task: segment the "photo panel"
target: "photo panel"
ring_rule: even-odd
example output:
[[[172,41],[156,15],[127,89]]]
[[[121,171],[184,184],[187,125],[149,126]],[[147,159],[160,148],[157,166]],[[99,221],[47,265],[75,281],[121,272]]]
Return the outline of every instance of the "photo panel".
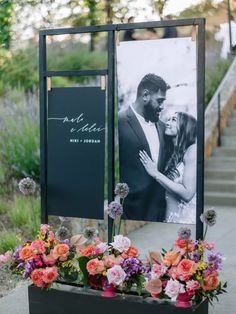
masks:
[[[130,192],[124,203],[124,219],[174,223],[196,224],[197,192],[197,176],[198,125],[197,116],[198,109],[197,102],[197,43],[190,37],[184,38],[175,38],[121,42],[117,49],[118,116],[119,150],[120,181],[128,184]]]

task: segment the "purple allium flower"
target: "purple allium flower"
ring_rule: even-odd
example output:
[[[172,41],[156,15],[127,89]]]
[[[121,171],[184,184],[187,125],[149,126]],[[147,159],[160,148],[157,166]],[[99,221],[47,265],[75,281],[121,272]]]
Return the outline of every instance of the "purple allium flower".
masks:
[[[115,219],[119,217],[123,214],[123,208],[120,203],[116,202],[117,201],[112,201],[108,206],[108,215],[113,219]]]
[[[178,232],[179,239],[185,240],[189,240],[191,236],[191,230],[189,228],[185,227],[181,227]]]
[[[36,183],[31,179],[27,177],[27,178],[22,179],[19,183],[19,188],[20,192],[24,194],[25,195],[33,194],[35,191],[36,187]]]
[[[70,246],[70,240],[68,239],[63,239],[65,240],[61,240],[60,243],[63,244],[68,244],[66,245]]]
[[[121,265],[122,269],[124,270],[127,275],[125,280],[127,280],[132,276],[137,274],[142,273],[143,268],[142,267],[142,263],[138,258],[132,257],[128,257],[130,258],[125,259]]]
[[[209,209],[200,216],[200,220],[204,223],[205,223],[209,226],[211,226],[215,225],[216,221],[217,214],[216,214],[215,210],[211,209]]]
[[[117,183],[115,189],[115,195],[119,196],[120,198],[124,198],[128,195],[129,191],[129,188],[127,184],[125,183]]]
[[[96,238],[97,236],[98,238],[99,233],[97,229],[93,227],[86,227],[83,232],[84,237],[88,239],[88,240],[92,240]]]

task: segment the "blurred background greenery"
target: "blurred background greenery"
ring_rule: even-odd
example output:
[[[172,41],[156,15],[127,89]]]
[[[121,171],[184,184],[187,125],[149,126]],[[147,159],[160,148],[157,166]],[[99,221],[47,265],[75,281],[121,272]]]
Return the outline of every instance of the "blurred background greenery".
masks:
[[[171,13],[175,19],[185,18],[206,17],[206,99],[205,104],[207,105],[227,70],[232,60],[220,58],[221,43],[216,41],[214,37],[221,23],[227,22],[227,1],[215,0],[183,1],[161,0],[54,0],[0,0],[0,142],[0,254],[19,242],[18,236],[30,236],[33,229],[28,201],[17,193],[17,181],[26,176],[32,177],[39,184],[39,110],[38,87],[39,82],[38,71],[38,30],[44,28],[65,27],[127,22],[128,17],[135,16],[137,22],[164,19],[166,14]],[[105,33],[91,35],[87,34],[57,36],[48,38],[48,47],[47,64],[49,70],[60,70],[101,69],[107,67],[106,38]],[[89,83],[87,78],[63,78],[54,78],[52,86],[76,86]],[[179,36],[190,36],[192,27],[187,28],[178,28]],[[39,216],[39,198],[35,196],[35,207]],[[163,29],[157,29],[157,37],[162,38]],[[181,6],[181,2],[187,2],[186,6]],[[234,14],[236,5],[232,9]],[[139,35],[144,35],[141,30]]]

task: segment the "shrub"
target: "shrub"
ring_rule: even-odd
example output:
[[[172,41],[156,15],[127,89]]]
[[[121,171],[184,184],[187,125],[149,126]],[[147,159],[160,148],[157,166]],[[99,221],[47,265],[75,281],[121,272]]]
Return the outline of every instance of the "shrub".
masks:
[[[36,180],[39,180],[39,143],[38,100],[37,95],[31,95],[21,96],[22,97],[20,101],[16,98],[20,95],[15,94],[14,99],[9,99],[0,110],[1,123],[0,126],[1,135],[0,146],[0,157],[9,177],[4,179],[8,180],[12,177],[19,178],[29,176]]]
[[[219,85],[227,71],[231,63],[231,60],[225,60],[221,59],[212,67],[206,69],[206,75],[205,94],[205,105],[207,106],[214,94]]]
[[[19,245],[21,240],[18,238],[14,232],[10,232],[2,231],[4,232],[0,232],[0,254],[2,254],[9,250],[12,250]]]

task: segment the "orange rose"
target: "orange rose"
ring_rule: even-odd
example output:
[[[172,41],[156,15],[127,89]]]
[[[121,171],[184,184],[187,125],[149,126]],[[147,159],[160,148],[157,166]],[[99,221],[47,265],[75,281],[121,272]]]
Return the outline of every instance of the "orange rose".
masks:
[[[174,247],[177,247],[181,249],[181,253],[183,256],[186,252],[188,249],[188,251],[192,251],[194,247],[192,241],[193,240],[187,240],[179,239],[177,240],[176,240],[174,245],[176,246]]]
[[[79,249],[79,251],[81,255],[89,257],[90,256],[94,256],[96,251],[96,247],[93,245],[89,245],[83,249]]]
[[[58,258],[59,258],[60,261],[64,261],[66,260],[68,255],[69,255],[69,246],[66,244],[57,244],[54,248],[52,252],[53,257]]]
[[[166,253],[163,260],[164,265],[168,267],[173,266],[175,266],[180,262],[181,258],[180,253],[175,251],[170,251]]]
[[[22,260],[26,260],[34,256],[34,252],[33,248],[27,245],[28,246],[23,247],[19,253],[19,255]]]
[[[124,258],[133,257],[137,257],[139,254],[139,250],[134,246],[130,246],[128,250],[127,251],[122,253],[122,257]]]
[[[189,279],[194,273],[197,268],[197,264],[195,262],[188,259],[184,259],[178,264],[177,269],[177,275],[179,279],[185,281]]]
[[[214,290],[218,287],[219,283],[219,278],[218,280],[217,274],[218,273],[214,272],[212,273],[205,278],[204,277],[204,282],[202,287],[203,289],[203,290],[207,291],[207,290],[209,291]]]
[[[148,281],[147,281],[144,286],[147,291],[154,297],[157,297],[160,292],[161,294],[162,288],[162,281],[159,279],[152,279]]]

